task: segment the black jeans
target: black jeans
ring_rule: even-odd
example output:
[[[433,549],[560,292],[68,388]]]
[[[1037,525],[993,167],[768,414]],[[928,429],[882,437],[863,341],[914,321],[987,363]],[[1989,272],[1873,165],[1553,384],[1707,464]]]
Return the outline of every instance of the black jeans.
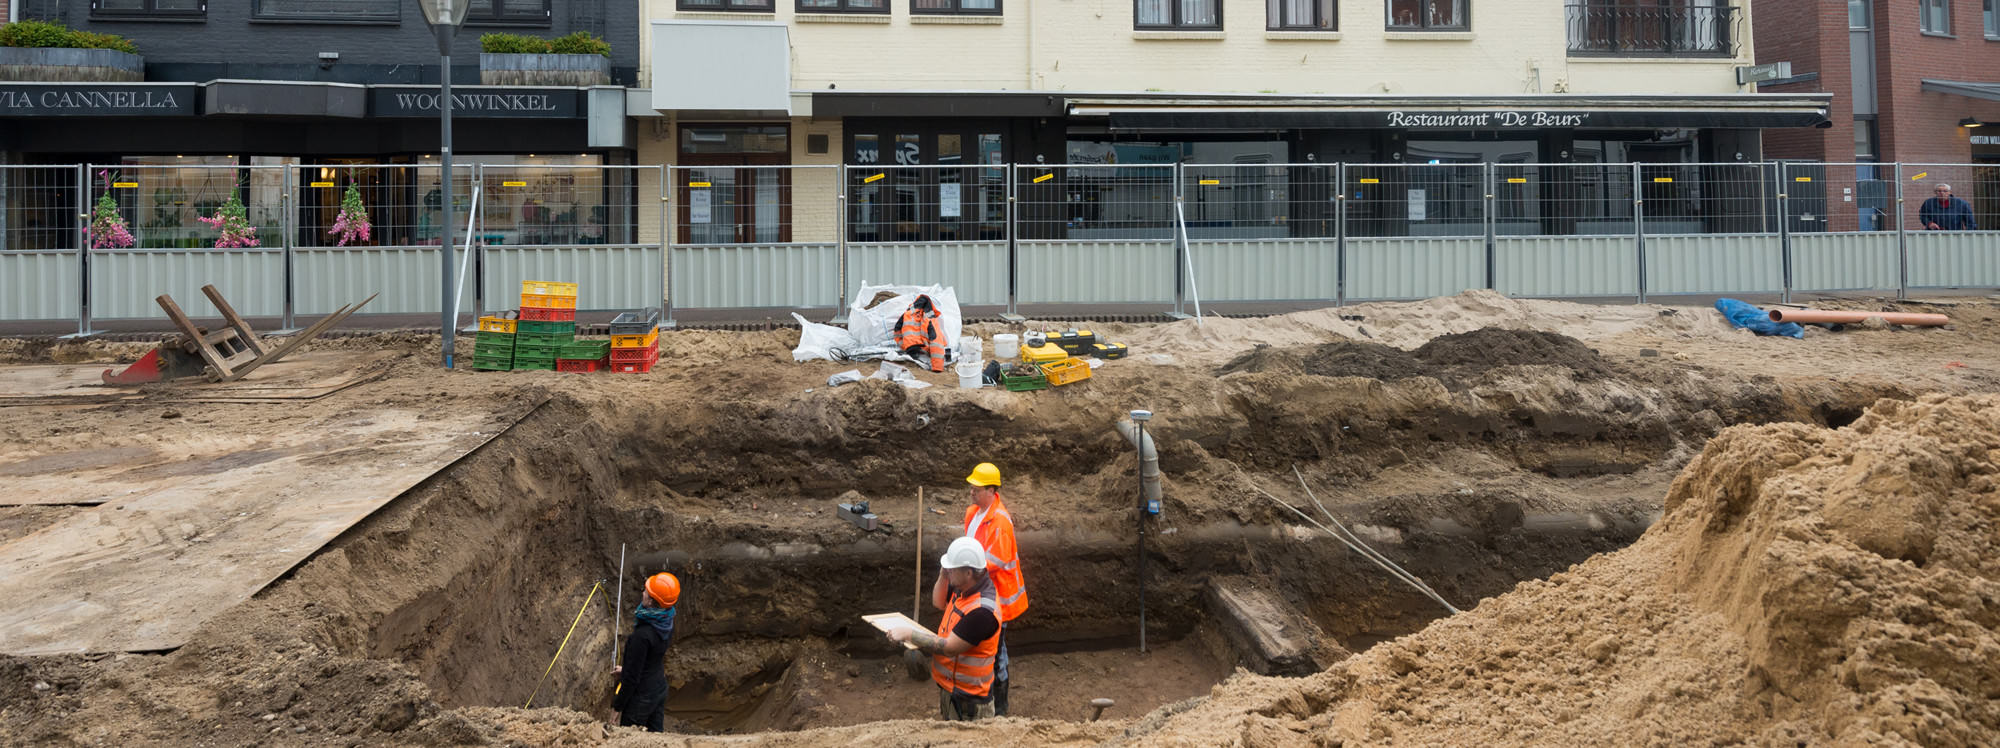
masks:
[[[619,726],[638,726],[655,733],[664,732],[664,709],[666,698],[663,693],[656,699],[632,699],[621,713]]]

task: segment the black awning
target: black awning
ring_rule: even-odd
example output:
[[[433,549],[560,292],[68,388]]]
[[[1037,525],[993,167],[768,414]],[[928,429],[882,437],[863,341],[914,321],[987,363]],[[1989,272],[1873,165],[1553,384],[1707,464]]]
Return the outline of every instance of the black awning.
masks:
[[[1921,91],[1950,94],[1986,100],[2000,101],[2000,82],[1967,82],[1930,79],[1921,79]]]
[[[1071,114],[1082,117],[1104,116],[1113,129],[1158,130],[1252,130],[1337,128],[1430,130],[1529,131],[1551,128],[1777,128],[1827,126],[1830,95],[1782,96],[1750,94],[1701,97],[1352,97],[1255,101],[1240,98],[1197,100],[1072,99]]]
[[[213,115],[359,118],[367,114],[366,87],[361,85],[317,82],[300,82],[237,80],[217,80],[203,84],[205,91],[204,113]]]

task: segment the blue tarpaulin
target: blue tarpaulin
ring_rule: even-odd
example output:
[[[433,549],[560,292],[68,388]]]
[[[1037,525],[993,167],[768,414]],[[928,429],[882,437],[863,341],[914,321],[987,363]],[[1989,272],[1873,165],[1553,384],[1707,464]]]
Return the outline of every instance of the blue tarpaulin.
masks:
[[[1802,339],[1804,335],[1803,327],[1799,324],[1788,322],[1774,322],[1766,311],[1754,305],[1736,299],[1720,298],[1713,305],[1735,326],[1748,329],[1759,335],[1779,335]]]

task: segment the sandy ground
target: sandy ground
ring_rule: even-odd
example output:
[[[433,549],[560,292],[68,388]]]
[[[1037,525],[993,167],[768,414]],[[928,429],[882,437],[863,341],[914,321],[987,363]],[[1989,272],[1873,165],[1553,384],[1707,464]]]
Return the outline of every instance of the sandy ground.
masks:
[[[948,373],[915,393],[882,382],[827,388],[826,377],[853,364],[789,361],[795,333],[668,332],[660,368],[648,376],[448,372],[434,368],[436,339],[404,334],[319,341],[310,348],[380,368],[381,378],[305,403],[203,403],[200,384],[152,386],[138,402],[0,407],[1,475],[33,461],[116,445],[179,461],[215,458],[322,417],[387,408],[447,410],[553,396],[550,407],[342,537],[257,598],[218,617],[189,646],[168,654],[0,658],[0,742],[419,744],[652,742],[601,726],[604,713],[584,696],[601,667],[558,674],[566,708],[519,710],[526,672],[541,664],[594,578],[615,570],[617,540],[636,527],[689,549],[739,609],[708,609],[679,666],[680,687],[740,692],[763,669],[797,699],[756,719],[794,731],[739,738],[779,744],[1231,743],[1620,741],[1614,727],[1640,725],[1646,740],[1904,740],[1971,744],[1990,731],[1991,676],[1956,676],[1962,657],[1904,658],[1893,624],[1860,639],[1813,632],[1822,652],[1779,651],[1789,613],[1766,593],[1717,597],[1711,590],[1843,563],[1856,541],[1823,533],[1828,502],[1850,527],[1887,506],[1799,499],[1766,512],[1754,485],[1785,478],[1744,467],[1747,433],[1811,446],[1807,461],[1841,464],[1864,427],[1892,436],[1973,412],[1964,401],[1900,411],[1877,401],[2000,391],[2000,306],[1989,300],[1843,301],[1845,307],[1948,313],[1950,328],[1813,330],[1801,341],[1734,332],[1711,309],[1525,302],[1480,292],[1410,304],[1371,304],[1264,319],[1091,326],[1135,351],[1082,384],[1038,394],[956,390]],[[1075,610],[1044,609],[1022,635],[1050,640],[1109,621],[1127,592],[1101,579],[1123,569],[1132,476],[1129,449],[1107,426],[1131,407],[1153,408],[1170,488],[1161,557],[1190,576],[1210,567],[1314,575],[1287,594],[1350,650],[1394,639],[1303,681],[1228,674],[1186,612],[1156,669],[1113,646],[1025,657],[1021,717],[978,729],[921,721],[935,703],[868,652],[842,652],[845,622],[875,600],[833,602],[781,581],[796,569],[760,554],[779,547],[819,548],[814,574],[855,575],[890,566],[906,607],[915,486],[947,513],[926,518],[927,544],[964,511],[962,471],[980,458],[1016,467],[1007,489],[1029,550],[1074,556],[1078,569],[1044,568],[1040,584]],[[1329,503],[1471,611],[1432,624],[1421,600],[1339,599],[1317,579],[1387,586],[1366,566],[1331,568],[1312,546],[1253,539],[1283,514],[1248,491],[1245,480],[1302,504],[1293,464]],[[1911,585],[1917,629],[1948,621],[1955,641],[1991,653],[1992,569],[1957,561],[1919,566],[1899,550],[1863,584],[1827,581],[1845,599],[1872,601],[1882,586]],[[1509,549],[1528,517],[1576,516],[1582,524],[1644,523],[1663,515],[1638,545],[1520,588],[1607,548],[1592,541]],[[1973,436],[1953,434],[1908,462],[1940,477],[1905,491],[1993,501]],[[1801,526],[1803,549],[1756,573],[1702,568],[1703,553],[1757,560],[1764,546],[1723,543],[1756,531],[1728,521]],[[0,344],[0,362],[81,364],[135,359],[143,344]],[[832,499],[857,490],[901,526],[872,539],[826,517]],[[0,541],[32,541],[35,530],[93,510],[82,506],[0,507]],[[1158,683],[1094,724],[1076,724],[1082,699],[1133,678]],[[1912,726],[1835,716],[1850,701],[1869,714],[1923,706]],[[1992,519],[1938,510],[1899,527],[1955,520],[1990,529]],[[1824,652],[1884,652],[1874,669],[1845,666]],[[1930,544],[1954,547],[1991,547],[1992,538],[1948,532]],[[571,646],[609,653],[610,635],[599,625]],[[1702,506],[1748,492],[1736,514]],[[1161,592],[1185,609],[1198,586]],[[1217,540],[1231,526],[1252,540]],[[1106,611],[1086,604],[1096,584]]]

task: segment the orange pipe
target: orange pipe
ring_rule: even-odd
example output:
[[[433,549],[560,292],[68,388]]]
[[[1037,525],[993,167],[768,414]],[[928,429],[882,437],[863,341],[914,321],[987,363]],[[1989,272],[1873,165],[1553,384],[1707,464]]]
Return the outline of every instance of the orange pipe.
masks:
[[[1860,323],[1871,317],[1879,317],[1889,324],[1908,326],[1942,326],[1948,324],[1949,319],[1945,314],[1815,310],[1810,309],[1796,310],[1773,309],[1769,313],[1770,318],[1777,322],[1792,322],[1806,324],[1840,323],[1849,324]]]

